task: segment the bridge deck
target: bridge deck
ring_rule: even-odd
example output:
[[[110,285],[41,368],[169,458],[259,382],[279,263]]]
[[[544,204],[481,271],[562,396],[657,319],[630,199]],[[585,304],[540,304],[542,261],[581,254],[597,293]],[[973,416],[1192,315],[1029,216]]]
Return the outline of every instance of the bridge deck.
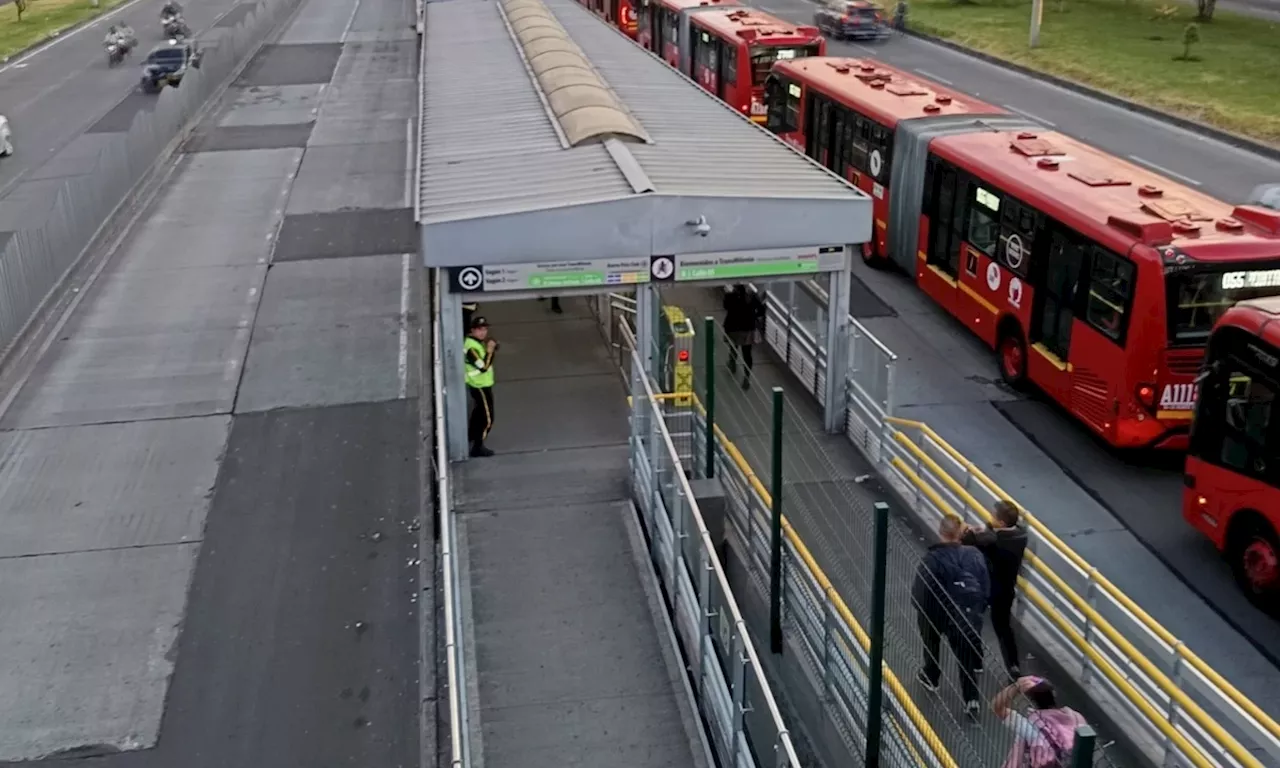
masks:
[[[455,470],[462,591],[471,625],[465,636],[473,764],[493,768],[549,768],[570,765],[657,768],[702,765],[689,737],[695,727],[681,690],[683,672],[653,616],[663,610],[660,597],[638,571],[650,567],[629,500],[626,395],[598,331],[581,300],[566,300],[564,316],[552,314],[547,303],[530,301],[490,303],[481,308],[501,346],[496,358],[495,423],[489,442],[497,456],[467,462]]]

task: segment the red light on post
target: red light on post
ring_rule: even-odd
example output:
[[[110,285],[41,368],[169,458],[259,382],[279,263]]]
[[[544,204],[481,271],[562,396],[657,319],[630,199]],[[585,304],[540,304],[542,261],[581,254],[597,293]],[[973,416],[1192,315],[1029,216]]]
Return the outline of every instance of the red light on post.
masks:
[[[689,358],[689,350],[680,350],[678,353],[678,361],[683,363],[684,362],[688,362]]]

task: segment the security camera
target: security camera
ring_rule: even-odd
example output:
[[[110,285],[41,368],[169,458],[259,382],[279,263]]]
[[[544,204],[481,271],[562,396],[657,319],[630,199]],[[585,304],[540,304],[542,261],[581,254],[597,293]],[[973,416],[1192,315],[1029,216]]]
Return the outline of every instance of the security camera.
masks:
[[[697,219],[688,221],[689,225],[694,227],[694,231],[701,237],[707,237],[711,230],[710,224],[709,226],[704,215],[700,215]]]

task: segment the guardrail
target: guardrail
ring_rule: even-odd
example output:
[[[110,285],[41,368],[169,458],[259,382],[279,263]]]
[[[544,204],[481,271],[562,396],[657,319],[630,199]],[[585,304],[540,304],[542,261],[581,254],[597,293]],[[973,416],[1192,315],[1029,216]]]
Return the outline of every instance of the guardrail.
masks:
[[[861,755],[867,714],[871,638],[853,614],[790,523],[783,517],[784,620],[789,644],[801,650],[805,667],[819,682],[816,714],[832,723],[850,755]],[[717,426],[715,458],[731,521],[743,550],[747,569],[757,587],[767,592],[771,496],[733,442]],[[885,664],[883,668],[887,695],[884,716],[887,727],[881,765],[906,768],[960,768],[894,672]],[[674,463],[697,476],[706,476],[705,467],[699,467],[705,452],[705,408],[696,394],[654,393],[651,384],[645,382],[645,397],[664,406],[660,412]],[[593,298],[593,311],[613,349],[624,380],[630,380],[630,370],[639,363],[635,355],[634,300],[620,294]]]
[[[139,110],[125,133],[99,135],[104,143],[90,172],[62,180],[44,221],[14,231],[0,253],[0,358],[9,356],[34,319],[43,312],[55,290],[79,264],[82,254],[97,240],[112,217],[137,192],[156,163],[205,106],[211,96],[234,74],[285,14],[298,4],[298,0],[258,0],[234,29],[216,28],[202,32],[199,47],[205,52],[198,66],[186,72],[180,88],[167,87],[156,98],[154,108]],[[21,135],[16,140],[21,152]]]
[[[781,768],[801,768],[792,740],[766,679],[761,664],[674,443],[665,423],[662,405],[646,375],[633,377],[637,385],[630,404],[631,442],[630,461],[634,497],[639,507],[656,573],[665,590],[669,610],[692,682],[694,694],[720,765],[732,768],[754,768],[765,764]],[[630,353],[632,370],[644,370],[633,348]]]
[[[467,691],[464,646],[459,639],[462,635],[462,614],[455,520],[451,494],[445,420],[443,349],[441,322],[434,322],[432,368],[435,441],[435,469],[437,488],[437,509],[444,616],[446,667],[450,729],[449,744],[450,768],[469,768],[471,764],[470,734],[466,696]],[[440,318],[440,298],[443,288],[437,273],[431,317]],[[429,610],[429,606],[421,606],[419,610]]]
[[[1023,508],[1028,527],[1030,552],[1019,587],[1024,598],[1016,616],[1022,625],[1063,657],[1055,659],[1104,700],[1099,703],[1141,731],[1125,735],[1155,763],[1199,766],[1263,766],[1260,755],[1280,762],[1280,726],[1244,696]],[[872,364],[849,370],[846,433],[930,529],[942,515],[957,515],[974,522],[987,522],[990,505],[997,499],[1013,499],[925,424],[894,418],[892,400],[879,392],[883,381],[892,387],[894,356],[881,345],[862,342],[883,351],[883,375]],[[824,373],[822,344],[804,325],[793,320],[794,309],[765,290],[769,324],[779,325],[765,339],[811,394],[820,399],[822,390],[808,385]],[[792,304],[803,294],[820,303],[827,293],[811,283],[789,297]]]

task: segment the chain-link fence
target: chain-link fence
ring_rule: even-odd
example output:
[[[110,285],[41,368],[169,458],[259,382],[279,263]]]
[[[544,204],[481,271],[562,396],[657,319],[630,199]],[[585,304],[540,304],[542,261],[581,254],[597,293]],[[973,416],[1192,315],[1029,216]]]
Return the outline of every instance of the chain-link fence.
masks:
[[[234,28],[214,28],[194,43],[199,54],[198,67],[187,68],[179,87],[166,87],[157,95],[153,106],[139,110],[127,132],[108,136],[91,172],[66,179],[58,190],[48,216],[43,222],[14,232],[0,254],[0,347],[6,356],[49,297],[112,216],[121,208],[161,157],[212,96],[300,0],[257,0]]]

